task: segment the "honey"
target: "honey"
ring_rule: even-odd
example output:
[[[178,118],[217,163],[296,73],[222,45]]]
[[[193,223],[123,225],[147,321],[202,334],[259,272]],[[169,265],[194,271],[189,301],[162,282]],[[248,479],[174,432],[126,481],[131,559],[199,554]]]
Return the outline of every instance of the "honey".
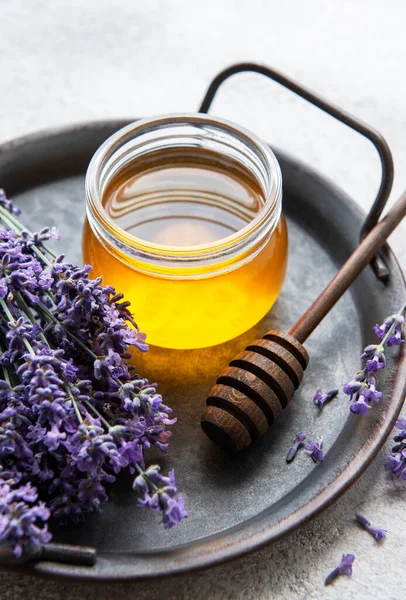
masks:
[[[231,161],[220,165],[215,154],[197,149],[177,150],[171,149],[155,153],[145,159],[141,159],[121,173],[119,177],[110,183],[104,195],[103,204],[106,213],[118,226],[134,236],[159,245],[187,247],[211,243],[227,237],[240,230],[255,218],[264,203],[262,192],[256,181]]]
[[[84,261],[92,265],[94,275],[102,275],[105,283],[112,285],[128,299],[140,329],[147,332],[147,342],[161,347],[181,349],[208,347],[233,338],[255,325],[269,310],[279,294],[284,279],[287,255],[287,237],[286,224],[277,202],[269,206],[268,190],[254,169],[247,168],[246,159],[220,151],[211,145],[185,143],[163,144],[159,136],[160,144],[139,144],[144,150],[136,157],[128,155],[129,149],[117,157],[117,148],[110,155],[110,163],[99,163],[97,174],[99,185],[92,188],[87,181],[89,221],[85,224],[83,239]],[[142,138],[142,128],[132,139]],[[90,165],[88,177],[95,178]],[[197,116],[198,126],[205,117]]]

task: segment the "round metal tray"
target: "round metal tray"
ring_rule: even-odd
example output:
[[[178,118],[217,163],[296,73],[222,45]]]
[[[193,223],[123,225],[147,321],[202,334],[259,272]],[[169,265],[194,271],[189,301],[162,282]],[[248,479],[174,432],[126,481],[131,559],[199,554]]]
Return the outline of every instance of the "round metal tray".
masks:
[[[177,528],[165,531],[156,515],[137,506],[129,478],[123,477],[110,491],[110,498],[101,516],[91,516],[84,525],[62,528],[52,525],[54,540],[95,546],[99,554],[94,567],[83,567],[40,561],[27,567],[29,572],[89,579],[138,579],[178,573],[215,564],[253,550],[284,535],[328,506],[355,481],[375,456],[389,434],[403,403],[406,378],[406,352],[395,350],[380,384],[384,399],[363,419],[349,413],[347,398],[341,394],[320,415],[312,400],[316,389],[338,387],[359,368],[361,347],[373,341],[371,327],[396,309],[406,297],[405,282],[396,259],[388,249],[386,259],[391,272],[390,282],[383,285],[368,267],[306,343],[311,359],[302,385],[292,403],[269,433],[244,453],[231,457],[212,444],[200,430],[200,417],[207,393],[219,373],[232,357],[250,341],[272,328],[287,330],[315,298],[357,244],[363,216],[353,201],[335,186],[302,164],[280,152],[276,152],[282,167],[284,186],[284,207],[288,220],[290,248],[287,278],[281,295],[270,314],[252,330],[231,342],[204,350],[174,351],[151,348],[148,354],[139,356],[139,371],[159,383],[159,389],[178,418],[166,458],[151,453],[151,460],[159,459],[164,468],[175,467],[179,484],[186,499],[189,518]],[[59,246],[71,260],[81,261],[81,228],[85,212],[84,193],[84,174],[90,158],[101,142],[128,121],[111,121],[64,128],[25,137],[0,146],[0,184],[23,210],[22,220],[32,229],[56,224],[64,235]],[[323,434],[326,454],[323,464],[316,465],[302,452],[291,465],[286,464],[285,457],[298,429],[313,437]]]

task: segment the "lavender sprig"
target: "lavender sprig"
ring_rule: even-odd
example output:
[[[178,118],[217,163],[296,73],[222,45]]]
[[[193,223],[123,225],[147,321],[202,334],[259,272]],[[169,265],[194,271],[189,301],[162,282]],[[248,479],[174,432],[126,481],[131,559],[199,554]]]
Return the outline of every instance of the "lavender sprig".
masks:
[[[387,317],[382,325],[374,325],[374,331],[379,340],[380,344],[372,344],[366,347],[361,356],[366,362],[363,370],[358,372],[351,381],[343,385],[343,390],[350,398],[351,403],[350,410],[353,414],[366,415],[374,403],[378,403],[382,397],[382,393],[377,390],[378,380],[377,374],[381,369],[385,368],[386,363],[385,352],[385,346],[399,345],[403,343],[402,333],[404,321],[403,313],[406,307],[406,301],[396,314]]]
[[[325,581],[325,586],[332,584],[339,576],[343,575],[352,576],[352,566],[355,560],[355,556],[352,554],[343,554],[340,564],[329,574]]]
[[[156,390],[156,385],[139,376],[127,361],[130,349],[146,351],[145,335],[140,332],[129,310],[129,303],[110,286],[103,286],[101,278],[89,279],[90,266],[79,267],[64,262],[64,256],[56,256],[46,245],[47,240],[59,238],[57,230],[45,228],[38,233],[28,232],[17,219],[18,211],[0,190],[0,219],[5,225],[0,234],[0,485],[4,493],[0,507],[0,540],[13,544],[16,555],[24,550],[28,543],[40,544],[49,539],[49,533],[34,520],[46,521],[50,513],[61,521],[82,521],[88,512],[100,512],[102,504],[107,500],[107,485],[113,482],[120,471],[127,469],[136,476],[134,487],[142,505],[161,512],[164,526],[171,527],[187,516],[182,498],[178,493],[173,471],[165,478],[156,466],[145,467],[145,454],[152,445],[166,453],[171,433],[167,428],[176,421]],[[21,503],[17,502],[19,491],[24,495],[31,481],[47,504],[28,504],[28,496],[21,496]],[[27,525],[28,529],[18,525],[19,519]]]
[[[356,522],[365,530],[369,532],[377,541],[382,541],[386,536],[387,531],[382,528],[372,526],[368,519],[362,515],[356,513],[355,518]]]

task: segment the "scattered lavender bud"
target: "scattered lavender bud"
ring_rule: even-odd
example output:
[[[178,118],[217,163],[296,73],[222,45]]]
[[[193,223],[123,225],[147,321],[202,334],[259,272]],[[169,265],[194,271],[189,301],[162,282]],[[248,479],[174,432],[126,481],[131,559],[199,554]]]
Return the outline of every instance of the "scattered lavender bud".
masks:
[[[321,389],[318,389],[313,399],[314,403],[317,405],[320,410],[321,411],[326,403],[327,403],[332,399],[337,396],[338,392],[338,389],[334,389],[327,392],[327,393],[323,394]]]
[[[363,370],[357,373],[352,381],[343,384],[343,389],[344,393],[349,396],[351,402],[350,409],[352,413],[364,416],[368,413],[373,403],[378,403],[382,397],[382,393],[377,390],[378,379],[377,374],[381,369],[385,368],[386,361],[385,356],[385,346],[399,345],[403,343],[402,334],[404,322],[403,313],[406,307],[405,302],[397,313],[386,318],[382,325],[375,325],[373,329],[379,340],[379,345],[370,344],[364,350],[361,356],[366,362]]]
[[[318,441],[310,440],[306,443],[305,448],[310,454],[312,460],[316,463],[322,462],[324,459],[324,454],[322,450],[323,439],[321,435]]]
[[[337,577],[343,575],[352,576],[352,566],[355,560],[355,556],[352,554],[343,554],[341,561],[337,568],[332,571],[328,576],[325,581],[326,586],[331,584],[335,581]]]
[[[363,515],[357,514],[355,516],[356,521],[361,527],[367,531],[378,541],[383,540],[386,536],[387,531],[385,529],[372,526],[368,520]]]
[[[303,443],[306,438],[306,437],[302,432],[298,432],[296,435],[295,440],[293,445],[289,450],[287,454],[286,460],[288,463],[294,460],[295,457],[299,449],[303,444]]]

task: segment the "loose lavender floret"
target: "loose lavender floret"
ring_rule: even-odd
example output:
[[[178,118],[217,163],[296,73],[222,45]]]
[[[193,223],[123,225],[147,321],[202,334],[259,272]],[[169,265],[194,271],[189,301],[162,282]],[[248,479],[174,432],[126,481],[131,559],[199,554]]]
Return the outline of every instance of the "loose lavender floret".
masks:
[[[337,568],[332,571],[328,576],[325,581],[325,586],[332,584],[339,576],[344,575],[351,576],[353,571],[352,570],[352,566],[355,560],[355,556],[352,554],[343,554],[341,561]]]
[[[336,397],[338,393],[338,389],[334,389],[327,392],[327,393],[323,394],[321,389],[318,389],[313,399],[313,400],[316,405],[320,410],[321,411],[325,405],[335,397]]]
[[[387,456],[387,461],[385,464],[385,468],[389,470],[396,478],[400,478],[406,481],[406,419],[399,419],[396,423],[395,427],[402,431],[394,437],[394,441],[398,442],[392,449],[393,454]]]
[[[382,393],[377,390],[378,380],[377,373],[384,368],[386,364],[385,353],[385,346],[399,345],[403,343],[402,335],[404,320],[403,313],[406,307],[406,303],[404,303],[398,312],[385,319],[382,325],[374,325],[374,331],[379,340],[379,344],[372,344],[366,347],[361,356],[366,362],[363,370],[358,372],[355,376],[353,380],[343,385],[343,390],[345,394],[349,396],[351,402],[350,409],[352,413],[364,416],[368,413],[374,403],[378,403],[382,397]]]
[[[16,218],[18,211],[0,190],[0,221],[5,225],[0,231],[0,474],[3,490],[8,490],[10,480],[18,483],[19,488],[12,487],[0,508],[0,536],[14,546],[14,552],[21,552],[28,538],[35,544],[49,540],[48,530],[39,528],[29,519],[47,519],[50,511],[58,521],[82,521],[89,512],[100,512],[102,504],[107,500],[107,485],[114,482],[118,473],[126,469],[149,482],[147,492],[134,484],[143,505],[161,513],[165,527],[171,527],[187,516],[177,489],[173,471],[166,477],[159,474],[159,467],[145,467],[145,454],[152,445],[166,453],[171,432],[166,428],[176,422],[155,386],[137,374],[128,361],[130,348],[144,352],[149,349],[129,310],[129,303],[110,286],[103,286],[101,278],[90,279],[90,266],[79,267],[65,262],[63,255],[56,257],[46,245],[47,240],[59,238],[58,230],[46,228],[37,233],[27,232]],[[19,489],[26,490],[29,482],[36,486],[48,507],[38,504],[28,506],[26,497],[22,497],[17,518],[8,524],[7,515],[14,514],[7,506],[14,505]],[[16,525],[21,517],[28,530]]]
[[[357,514],[355,516],[356,521],[361,527],[367,531],[378,541],[383,540],[386,536],[387,531],[385,529],[372,526],[368,520],[363,515]]]
[[[306,438],[306,437],[302,432],[298,432],[296,435],[295,440],[293,445],[289,450],[287,454],[286,460],[288,463],[293,461],[299,449],[303,444],[303,443]]]
[[[312,459],[316,463],[321,463],[324,459],[324,454],[322,449],[323,443],[323,439],[321,435],[318,441],[310,440],[306,443],[305,448],[309,453]]]

